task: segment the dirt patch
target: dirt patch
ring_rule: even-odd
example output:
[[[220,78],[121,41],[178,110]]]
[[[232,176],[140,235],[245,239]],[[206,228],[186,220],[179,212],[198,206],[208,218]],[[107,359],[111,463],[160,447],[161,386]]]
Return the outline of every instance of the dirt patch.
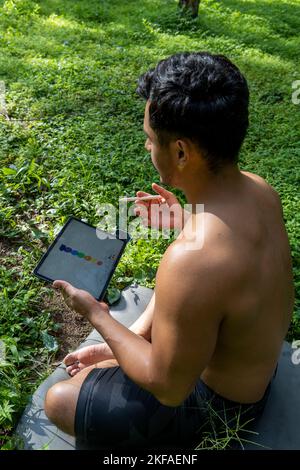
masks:
[[[56,338],[59,344],[59,349],[56,355],[56,360],[61,361],[67,353],[76,349],[79,345],[88,335],[93,329],[90,323],[85,318],[69,309],[64,302],[60,293],[54,290],[53,296],[46,297],[41,308],[51,312],[51,315],[55,322],[60,325],[60,329],[56,333],[52,333]]]
[[[14,250],[13,247],[7,240],[0,238],[0,259],[4,258],[9,257]]]

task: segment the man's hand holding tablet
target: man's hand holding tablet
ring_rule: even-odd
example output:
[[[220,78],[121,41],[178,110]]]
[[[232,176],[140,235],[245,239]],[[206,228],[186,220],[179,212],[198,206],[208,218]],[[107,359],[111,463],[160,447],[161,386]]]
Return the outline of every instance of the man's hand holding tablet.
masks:
[[[61,280],[57,280],[53,282],[53,287],[60,290],[62,294],[65,301],[69,308],[85,317],[90,321],[94,315],[109,314],[109,308],[107,304],[102,301],[98,301],[90,294],[84,290],[78,289],[74,287],[69,283],[65,281]]]
[[[109,306],[101,300],[104,296],[107,287],[126,245],[129,240],[129,236],[123,232],[118,232],[116,236],[105,232],[71,216],[40,261],[34,271],[35,275],[42,279],[53,283],[53,287],[60,290],[67,305],[72,309],[88,319],[91,324],[96,323],[109,316]],[[98,361],[115,360],[114,355],[106,342],[96,345],[87,347],[69,354],[65,357],[64,361],[68,375],[73,376],[85,367]]]

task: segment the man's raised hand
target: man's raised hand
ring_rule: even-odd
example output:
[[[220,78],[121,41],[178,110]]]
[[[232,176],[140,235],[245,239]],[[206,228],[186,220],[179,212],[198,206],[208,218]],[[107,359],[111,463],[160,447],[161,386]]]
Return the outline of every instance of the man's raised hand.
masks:
[[[175,195],[169,191],[155,183],[152,183],[152,189],[160,196],[160,199],[156,199],[143,201],[138,200],[139,197],[148,196],[151,194],[141,191],[136,192],[137,198],[135,205],[134,212],[136,216],[140,216],[142,219],[143,225],[153,228],[160,229],[182,229],[184,224],[184,211]]]

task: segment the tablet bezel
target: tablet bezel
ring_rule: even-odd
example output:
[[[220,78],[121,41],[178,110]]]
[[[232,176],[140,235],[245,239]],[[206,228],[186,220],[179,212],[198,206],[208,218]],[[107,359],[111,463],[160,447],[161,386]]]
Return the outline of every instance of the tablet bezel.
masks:
[[[90,224],[74,216],[70,216],[66,223],[59,232],[44,254],[39,261],[37,265],[33,271],[33,274],[39,278],[49,282],[54,282],[55,280],[38,273],[38,271],[43,263],[46,259],[51,251],[55,246],[58,242],[60,238],[70,223],[74,220],[90,227],[96,230],[98,229]],[[104,230],[100,229],[103,232],[123,242],[123,245],[116,259],[115,259],[108,277],[106,282],[98,298],[94,297],[99,301],[103,300],[110,281],[114,273],[120,259],[124,251],[126,246],[130,239],[130,237],[128,233],[122,231],[122,233],[126,235],[126,238],[122,239],[118,238],[121,232],[118,228],[115,235],[109,232],[105,232]]]

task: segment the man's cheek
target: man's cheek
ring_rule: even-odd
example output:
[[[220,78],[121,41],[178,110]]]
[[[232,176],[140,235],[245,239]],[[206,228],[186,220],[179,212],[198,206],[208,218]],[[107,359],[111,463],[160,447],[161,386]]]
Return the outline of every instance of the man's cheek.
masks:
[[[159,170],[157,163],[157,159],[155,157],[153,153],[151,153],[151,158],[153,166],[157,169],[155,170]]]

